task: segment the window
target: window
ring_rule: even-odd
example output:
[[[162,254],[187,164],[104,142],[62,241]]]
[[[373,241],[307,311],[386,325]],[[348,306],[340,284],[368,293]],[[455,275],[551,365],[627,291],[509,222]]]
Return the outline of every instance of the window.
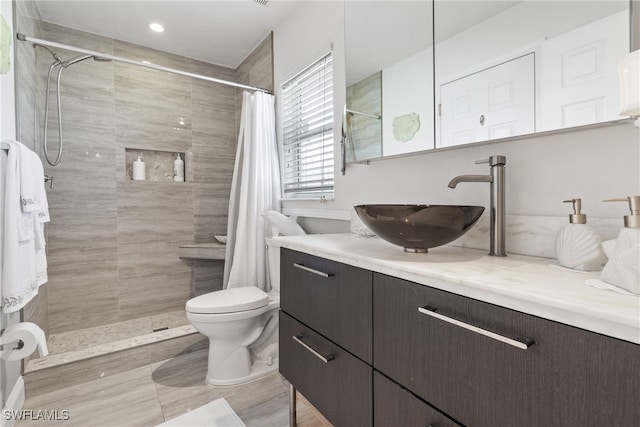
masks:
[[[332,59],[330,52],[282,85],[283,130],[284,198],[313,198],[332,197],[334,184],[333,141],[333,104]]]

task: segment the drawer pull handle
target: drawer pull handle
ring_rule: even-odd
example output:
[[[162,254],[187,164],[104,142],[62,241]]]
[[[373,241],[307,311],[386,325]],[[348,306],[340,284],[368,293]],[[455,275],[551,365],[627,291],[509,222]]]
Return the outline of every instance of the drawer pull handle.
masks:
[[[521,349],[526,350],[535,343],[533,340],[525,337],[518,337],[514,339],[506,337],[484,329],[478,327],[438,313],[436,312],[436,308],[430,306],[418,307],[418,311],[429,316],[480,334],[502,342]]]
[[[331,354],[324,356],[312,348],[302,340],[304,336],[300,334],[298,335],[292,336],[293,340],[295,341],[325,363],[332,361],[335,357]]]
[[[303,265],[302,264],[294,263],[294,267],[301,269],[320,276],[327,278],[333,276],[333,274],[327,273],[310,268]]]

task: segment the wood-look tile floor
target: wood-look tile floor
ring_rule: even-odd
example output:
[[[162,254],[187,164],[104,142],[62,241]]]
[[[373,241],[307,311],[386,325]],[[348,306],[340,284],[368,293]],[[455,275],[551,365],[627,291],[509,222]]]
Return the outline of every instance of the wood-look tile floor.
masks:
[[[60,378],[60,388],[34,397],[27,396],[23,409],[35,413],[42,410],[57,411],[61,419],[64,411],[68,411],[69,419],[56,421],[24,420],[16,422],[16,427],[45,426],[53,425],[90,427],[95,426],[154,426],[192,410],[223,396],[248,427],[280,427],[288,425],[289,410],[288,405],[288,383],[277,373],[255,382],[237,387],[221,388],[212,387],[205,384],[208,349],[198,351],[185,354],[163,361],[73,386],[65,386],[64,378]],[[297,408],[298,427],[328,427],[332,426],[307,402],[299,396]]]

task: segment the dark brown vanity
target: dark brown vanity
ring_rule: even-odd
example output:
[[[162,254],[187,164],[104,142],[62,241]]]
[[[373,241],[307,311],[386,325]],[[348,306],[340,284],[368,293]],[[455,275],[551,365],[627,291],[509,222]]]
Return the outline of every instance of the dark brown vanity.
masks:
[[[640,345],[563,324],[427,286],[282,247],[281,259],[280,373],[331,422],[337,426],[526,426],[636,426],[640,421]]]

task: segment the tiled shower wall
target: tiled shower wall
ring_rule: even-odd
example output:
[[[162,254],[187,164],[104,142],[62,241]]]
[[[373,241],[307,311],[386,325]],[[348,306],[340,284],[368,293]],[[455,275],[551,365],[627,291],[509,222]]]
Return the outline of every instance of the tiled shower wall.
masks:
[[[58,333],[182,309],[192,295],[221,288],[223,263],[219,261],[183,261],[178,258],[178,246],[189,243],[212,241],[215,234],[226,234],[228,202],[236,148],[239,96],[232,87],[115,62],[97,62],[90,59],[68,67],[62,75],[64,151],[59,167],[45,167],[45,173],[54,176],[55,187],[47,192],[52,220],[48,229],[49,294],[28,305],[24,318],[40,323],[48,317],[48,333]],[[261,86],[272,87],[271,35],[264,41],[237,71],[119,41],[44,23],[41,36],[45,39],[232,81],[260,76]],[[185,153],[186,182],[133,181],[126,179],[125,151],[134,149]],[[44,52],[39,56],[36,87],[44,87],[51,58]],[[48,132],[54,154],[58,144],[55,111],[51,108]],[[33,114],[32,102],[20,102],[20,114]],[[26,130],[22,138],[36,138],[38,123],[33,137]],[[43,105],[40,99],[35,116],[40,117]],[[67,59],[74,53],[59,51]]]

